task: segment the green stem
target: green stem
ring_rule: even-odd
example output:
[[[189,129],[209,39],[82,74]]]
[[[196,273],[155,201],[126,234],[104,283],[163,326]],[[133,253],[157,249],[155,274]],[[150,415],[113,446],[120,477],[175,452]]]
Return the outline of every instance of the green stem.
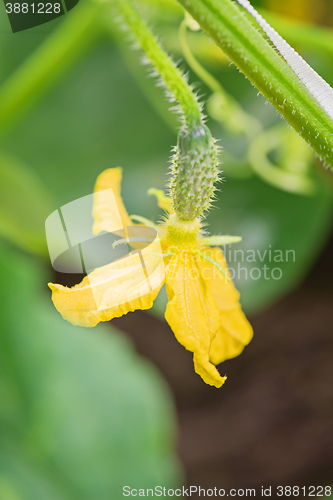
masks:
[[[226,100],[230,97],[227,94],[220,83],[200,64],[194,56],[187,42],[186,36],[188,24],[186,18],[181,22],[179,29],[179,39],[182,51],[187,62],[191,68],[209,88],[213,92],[219,93],[225,96]]]
[[[298,47],[307,48],[312,51],[319,51],[329,56],[333,56],[333,29],[328,27],[320,26],[315,24],[310,21],[304,21],[291,17],[261,8],[256,9],[282,37],[286,39],[288,43],[297,45]],[[158,21],[162,20],[166,22],[171,21],[176,23],[180,19],[182,14],[180,5],[173,2],[162,0],[138,0],[143,4],[158,7],[158,9],[152,9],[152,19]],[[201,41],[200,46],[195,46],[195,53],[202,56],[202,48],[205,48],[205,43]],[[172,39],[169,43],[168,37],[164,35],[164,39],[167,40],[166,46],[172,45]],[[206,53],[206,59],[210,56]]]
[[[251,165],[256,174],[268,183],[285,191],[305,196],[313,195],[316,191],[316,185],[313,180],[303,168],[303,163],[307,163],[306,155],[312,151],[296,136],[295,137],[306,150],[298,150],[297,158],[293,159],[292,164],[295,169],[298,160],[302,168],[300,172],[294,171],[289,171],[285,168],[278,167],[271,162],[268,153],[282,146],[282,144],[287,144],[291,142],[290,133],[295,134],[292,130],[283,127],[279,124],[278,126],[263,132],[253,139],[249,147],[248,156]],[[296,150],[297,144],[293,144],[293,150]]]
[[[187,42],[186,34],[188,25],[188,21],[185,18],[180,25],[179,32],[179,39],[183,54],[191,69],[195,72],[202,82],[206,84],[213,94],[207,105],[208,112],[212,118],[221,123],[231,132],[236,134],[245,133],[248,137],[252,137],[262,130],[261,123],[252,116],[245,112],[238,102],[232,96],[227,93],[218,80],[201,65],[192,52]]]
[[[112,20],[109,24],[104,22],[108,34],[117,45],[121,55],[140,90],[154,110],[164,122],[169,129],[174,133],[177,129],[177,119],[174,114],[169,113],[168,103],[161,99],[160,90],[155,86],[155,82],[151,81],[148,81],[147,76],[140,63],[136,55],[124,45],[123,40],[118,40],[118,38],[114,36],[114,24]]]
[[[175,65],[172,60],[162,48],[129,0],[115,0],[117,7],[130,31],[136,41],[161,77],[171,93],[178,102],[183,113],[188,130],[190,131],[195,129],[202,124],[202,116],[200,106],[196,97],[181,71]]]
[[[75,8],[73,12],[68,14],[58,29],[32,54],[0,88],[0,134],[25,114],[31,107],[48,89],[73,63],[80,56],[88,50],[99,35],[100,31],[98,19],[104,6],[88,2]]]
[[[230,281],[225,271],[217,262],[212,259],[207,255],[203,252],[199,251],[195,252],[202,258],[208,262],[214,265],[226,279],[228,283]]]
[[[313,148],[325,163],[333,167],[333,123],[288,65],[266,40],[254,24],[243,13],[242,9],[230,0],[178,0],[216,43],[244,74],[279,112]]]

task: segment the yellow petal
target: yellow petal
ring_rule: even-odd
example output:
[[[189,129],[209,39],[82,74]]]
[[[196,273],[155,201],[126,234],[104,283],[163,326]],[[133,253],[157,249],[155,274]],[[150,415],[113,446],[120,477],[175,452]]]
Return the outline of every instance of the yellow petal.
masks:
[[[98,176],[94,190],[93,216],[94,218],[93,233],[97,234],[102,231],[115,232],[123,229],[133,224],[126,210],[121,197],[121,190],[122,168],[112,168],[104,171]]]
[[[253,336],[253,330],[242,310],[239,301],[240,296],[231,279],[223,253],[218,247],[211,249],[205,249],[204,253],[220,265],[225,271],[230,280],[229,283],[226,279],[213,265],[203,259],[198,260],[199,269],[204,278],[205,286],[214,298],[220,312],[221,326],[212,342],[209,357],[212,363],[218,364],[227,359],[232,358],[240,354],[244,348],[251,340]]]
[[[166,284],[169,301],[167,307],[165,316],[177,339],[185,348],[193,353],[194,364],[196,372],[201,376],[206,383],[217,387],[221,387],[227,377],[221,377],[214,365],[209,362],[209,354],[212,342],[220,325],[220,314],[214,300],[207,291],[199,272],[195,257],[192,253],[184,251],[173,256],[166,270]]]
[[[170,196],[165,195],[164,191],[159,189],[154,188],[150,188],[148,191],[148,195],[152,195],[156,196],[158,204],[158,206],[168,212],[172,212],[172,206],[173,208],[172,199]]]
[[[137,309],[149,309],[163,284],[165,276],[163,263],[163,259],[151,254],[161,252],[161,248],[157,238],[156,241],[147,247],[141,252],[133,252],[124,258],[97,269],[84,278],[82,282],[72,288],[68,288],[61,285],[48,284],[52,291],[52,299],[57,310],[62,314],[63,318],[75,325],[91,327],[102,321],[107,321]]]

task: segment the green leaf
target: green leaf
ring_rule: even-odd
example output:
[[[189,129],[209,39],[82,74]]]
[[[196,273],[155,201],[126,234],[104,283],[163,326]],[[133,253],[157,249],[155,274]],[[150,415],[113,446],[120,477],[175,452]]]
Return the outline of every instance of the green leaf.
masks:
[[[93,44],[100,33],[98,18],[101,14],[101,10],[105,8],[102,3],[92,3],[86,2],[80,4],[73,12],[59,23],[52,23],[53,28],[58,24],[58,28],[37,48],[25,60],[6,80],[0,88],[0,106],[2,110],[0,121],[0,134],[16,120],[22,117],[29,108],[42,97],[48,88],[54,84],[76,61]],[[22,37],[15,40],[22,45]],[[38,35],[38,31],[34,30],[34,34]],[[16,44],[14,42],[14,54]],[[10,49],[12,53],[12,42]]]
[[[44,223],[51,210],[50,195],[34,171],[30,169],[13,158],[0,154],[0,235],[13,242],[22,248],[33,253],[46,255],[47,251],[46,245]]]
[[[2,279],[0,295],[1,312],[0,339],[0,496],[3,500],[104,500],[121,498],[123,486],[128,485],[134,488],[152,488],[160,484],[167,487],[175,487],[179,478],[177,463],[174,454],[175,433],[173,409],[168,391],[155,369],[137,356],[129,342],[116,330],[103,326],[90,330],[71,326],[60,317],[53,307],[50,298],[42,294],[37,284],[43,280],[42,272],[27,259],[2,248],[0,252],[0,272]]]

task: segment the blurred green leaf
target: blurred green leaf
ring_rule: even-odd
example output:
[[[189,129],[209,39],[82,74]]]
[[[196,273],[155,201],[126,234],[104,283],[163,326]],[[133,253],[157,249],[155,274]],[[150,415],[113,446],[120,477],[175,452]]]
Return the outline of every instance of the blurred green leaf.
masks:
[[[68,68],[72,66],[81,55],[90,48],[100,33],[98,18],[102,15],[101,11],[105,6],[101,3],[92,3],[86,2],[79,5],[70,16],[66,16],[58,27],[44,42],[39,45],[13,73],[9,75],[0,88],[0,106],[2,110],[0,118],[0,129],[2,133],[28,110],[34,103],[40,99],[52,84],[59,79]]]
[[[178,479],[177,462],[174,456],[174,444],[175,438],[173,409],[167,389],[153,367],[138,357],[127,340],[115,330],[104,326],[91,330],[71,326],[63,320],[53,308],[50,298],[43,296],[37,284],[43,279],[42,272],[26,258],[3,248],[0,252],[1,297],[0,360],[0,500],[106,500],[122,498],[122,486],[129,485],[134,488],[153,488],[159,484],[174,488]]]
[[[44,224],[46,217],[49,215],[51,206],[49,193],[33,170],[19,162],[13,158],[0,154],[0,235],[13,242],[25,250],[38,254],[47,254]]]

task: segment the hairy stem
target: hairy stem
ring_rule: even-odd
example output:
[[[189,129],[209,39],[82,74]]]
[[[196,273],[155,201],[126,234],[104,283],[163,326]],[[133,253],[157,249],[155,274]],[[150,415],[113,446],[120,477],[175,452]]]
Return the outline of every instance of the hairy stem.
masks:
[[[187,128],[190,131],[195,129],[202,124],[202,116],[200,106],[196,97],[183,75],[166,52],[165,52],[129,0],[115,0],[115,3],[125,23],[136,41],[160,76],[162,77],[163,81],[174,98],[179,104],[184,117]]]

